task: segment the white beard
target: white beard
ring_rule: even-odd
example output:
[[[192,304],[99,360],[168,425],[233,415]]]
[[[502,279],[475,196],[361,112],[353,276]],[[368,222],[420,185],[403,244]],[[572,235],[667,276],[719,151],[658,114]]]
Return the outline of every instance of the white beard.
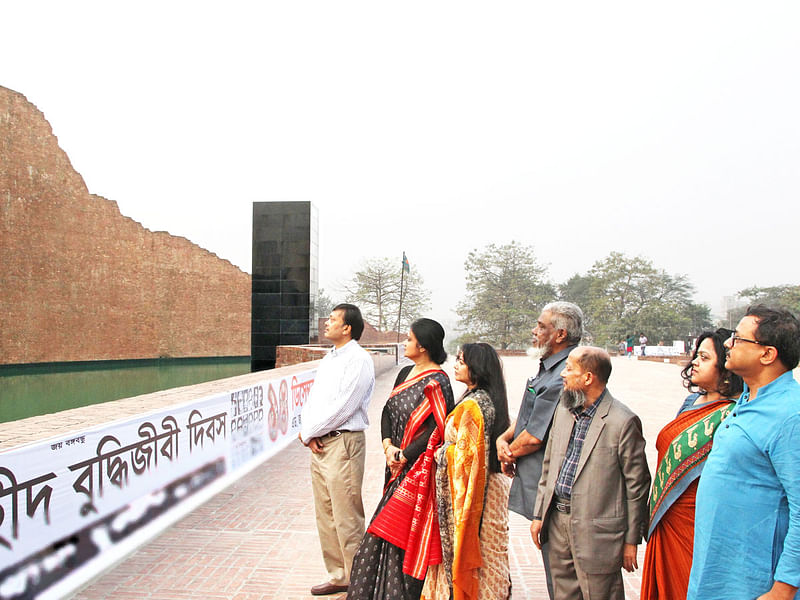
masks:
[[[552,354],[552,349],[550,343],[545,344],[547,345],[541,346],[535,346],[531,347],[526,350],[526,354],[532,359],[537,361],[542,359]]]
[[[533,347],[529,347],[526,351],[527,356],[536,361],[541,360],[545,352],[545,348]]]
[[[585,406],[586,400],[586,394],[581,390],[569,390],[563,388],[558,399],[562,405],[569,410],[576,410],[581,409]]]

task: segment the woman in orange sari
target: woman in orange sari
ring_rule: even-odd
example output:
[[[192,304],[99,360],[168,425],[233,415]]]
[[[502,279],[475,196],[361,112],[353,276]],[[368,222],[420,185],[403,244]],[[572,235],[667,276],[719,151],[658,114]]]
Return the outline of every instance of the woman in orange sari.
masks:
[[[456,361],[454,378],[468,386],[460,402],[446,420],[444,443],[436,453],[436,491],[443,562],[429,567],[421,600],[508,600],[511,592],[508,556],[508,500],[510,479],[502,475],[496,452],[492,452],[498,436],[510,426],[505,385],[499,358],[493,348],[486,343],[464,345]]]
[[[705,460],[711,449],[713,434],[719,424],[727,415],[742,390],[742,378],[724,369],[726,355],[723,343],[731,334],[730,330],[719,329],[715,332],[705,332],[698,338],[692,361],[681,371],[685,386],[692,393],[686,398],[675,419],[664,427],[657,437],[658,465],[654,478],[650,504],[650,524],[642,575],[641,600],[685,600],[693,553],[695,502],[696,490]]]

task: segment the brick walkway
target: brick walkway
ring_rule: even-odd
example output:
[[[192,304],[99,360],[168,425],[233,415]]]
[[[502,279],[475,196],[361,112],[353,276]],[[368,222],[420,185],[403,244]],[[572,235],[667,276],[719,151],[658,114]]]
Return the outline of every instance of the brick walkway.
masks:
[[[188,600],[200,599],[263,600],[311,599],[309,588],[325,579],[314,521],[307,450],[297,442],[250,473],[74,595],[79,600],[119,599]],[[659,430],[673,416],[685,396],[677,366],[614,357],[610,390],[642,417],[652,471],[655,460],[654,440]],[[546,598],[541,560],[530,539],[527,520],[512,513],[510,523],[510,560],[515,600]],[[379,499],[384,475],[379,430],[380,412],[394,379],[394,371],[379,378],[370,412],[372,426],[367,434],[368,454],[364,489],[365,507],[369,519]],[[538,368],[530,359],[522,357],[504,358],[512,416],[516,414],[526,378]],[[625,576],[627,598],[639,600],[639,572]],[[645,548],[640,546],[640,566]]]

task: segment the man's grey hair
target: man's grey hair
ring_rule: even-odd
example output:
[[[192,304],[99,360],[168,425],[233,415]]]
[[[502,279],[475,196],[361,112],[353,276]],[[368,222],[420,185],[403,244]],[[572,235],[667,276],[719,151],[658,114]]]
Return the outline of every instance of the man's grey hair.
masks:
[[[550,303],[543,307],[542,312],[550,312],[551,316],[551,323],[554,328],[567,330],[567,342],[571,344],[578,344],[581,340],[583,336],[583,311],[575,304],[570,302],[560,301]]]

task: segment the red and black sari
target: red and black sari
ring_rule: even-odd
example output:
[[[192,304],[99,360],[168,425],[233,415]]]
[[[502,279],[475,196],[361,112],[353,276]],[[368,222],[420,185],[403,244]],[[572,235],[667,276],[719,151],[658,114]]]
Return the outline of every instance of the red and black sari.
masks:
[[[354,558],[348,598],[355,600],[418,600],[428,565],[442,561],[436,506],[434,464],[434,452],[443,442],[445,417],[455,406],[448,376],[442,370],[430,370],[405,382],[403,372],[384,407],[383,420],[388,423],[393,443],[401,448],[409,463],[395,478],[390,477],[371,523]]]

